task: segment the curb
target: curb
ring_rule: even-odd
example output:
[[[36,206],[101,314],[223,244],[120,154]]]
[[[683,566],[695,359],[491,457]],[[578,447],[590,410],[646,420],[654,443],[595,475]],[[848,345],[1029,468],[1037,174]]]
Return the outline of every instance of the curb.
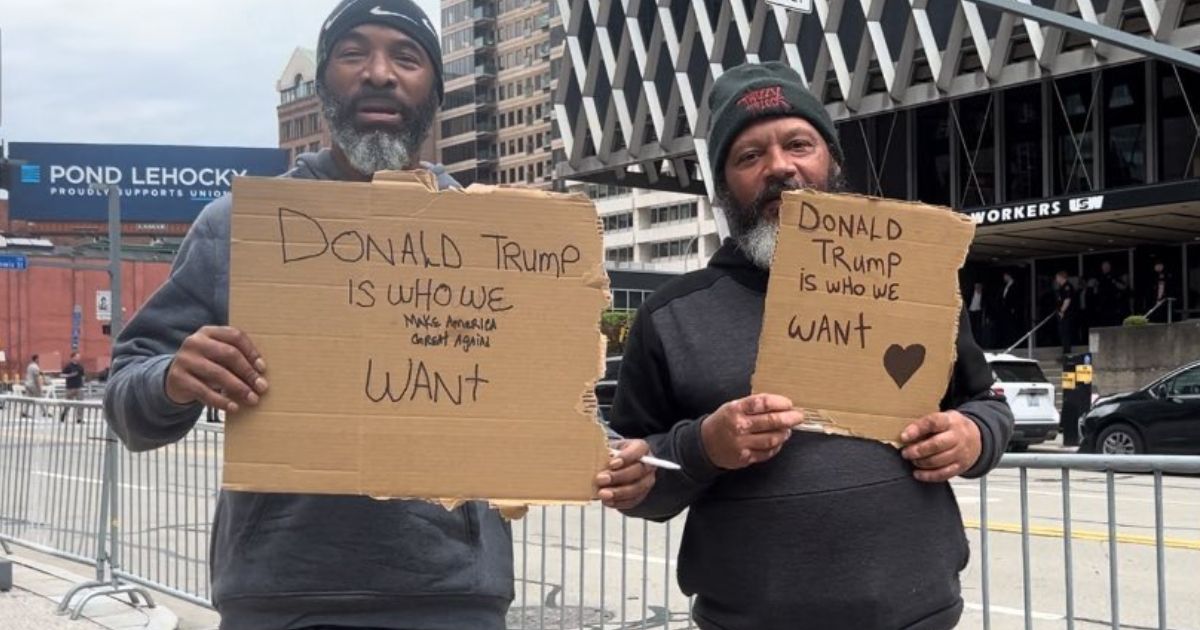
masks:
[[[151,592],[157,607],[135,606],[130,603],[127,597],[99,596],[89,601],[80,617],[109,630],[178,630],[179,620],[175,613],[161,603],[162,598]],[[48,600],[56,607],[75,585],[88,581],[87,578],[61,568],[16,555],[2,556],[13,564],[13,589],[28,592]],[[65,620],[69,619],[69,615],[56,616],[54,612],[46,613]]]

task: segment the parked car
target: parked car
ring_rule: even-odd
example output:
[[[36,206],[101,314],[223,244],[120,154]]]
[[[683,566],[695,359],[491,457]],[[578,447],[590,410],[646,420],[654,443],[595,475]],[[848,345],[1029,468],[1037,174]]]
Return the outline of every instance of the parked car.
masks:
[[[993,391],[1006,397],[1015,419],[1014,430],[1009,446],[1010,450],[1021,451],[1027,449],[1029,445],[1056,439],[1059,430],[1060,417],[1055,405],[1055,390],[1042,371],[1037,361],[1008,354],[985,353],[985,357],[991,367],[995,381]]]
[[[596,383],[595,392],[601,416],[606,419],[611,408],[617,387],[617,381],[621,364],[622,356],[611,356],[606,358],[605,373],[601,379]]]
[[[1099,397],[1080,420],[1081,452],[1108,454],[1200,454],[1200,361],[1195,361],[1173,371],[1136,391]]]

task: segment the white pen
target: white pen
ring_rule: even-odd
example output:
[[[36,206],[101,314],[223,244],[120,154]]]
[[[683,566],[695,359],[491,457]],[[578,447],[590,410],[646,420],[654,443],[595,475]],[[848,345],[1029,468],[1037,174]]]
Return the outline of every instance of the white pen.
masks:
[[[676,471],[681,470],[681,466],[676,463],[649,455],[640,458],[640,462],[647,465],[664,469]],[[609,449],[613,456],[619,456],[619,452]]]

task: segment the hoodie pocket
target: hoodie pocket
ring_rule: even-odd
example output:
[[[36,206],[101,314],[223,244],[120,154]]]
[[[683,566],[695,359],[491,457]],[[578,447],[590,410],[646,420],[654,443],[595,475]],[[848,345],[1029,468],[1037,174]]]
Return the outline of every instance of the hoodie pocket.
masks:
[[[728,627],[793,627],[796,619],[807,620],[806,628],[899,628],[960,603],[959,569],[963,560],[963,532],[951,494],[938,484],[924,484],[908,477],[885,482],[827,492],[738,499],[709,500],[694,505],[688,519],[679,561],[680,582],[685,593],[698,595],[697,606],[712,623]]]
[[[246,521],[231,552],[224,559],[228,573],[237,583],[229,591],[253,594],[365,592],[401,595],[470,594],[479,590],[479,563],[484,554],[476,505],[468,503],[453,510],[425,501],[377,500],[365,497],[279,494],[254,500],[243,514]],[[240,524],[231,520],[235,532]]]

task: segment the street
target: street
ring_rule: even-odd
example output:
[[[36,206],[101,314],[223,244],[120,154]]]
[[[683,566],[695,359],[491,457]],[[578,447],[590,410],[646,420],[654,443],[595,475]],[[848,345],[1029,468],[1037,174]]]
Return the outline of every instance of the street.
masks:
[[[629,519],[595,505],[537,508],[512,524],[517,595],[509,616],[511,628],[688,628],[688,604],[675,583],[675,556],[683,530],[682,517],[664,525]],[[203,424],[179,445],[138,455],[119,448],[120,498],[118,559],[124,572],[206,598],[208,527],[218,485],[222,433]],[[99,419],[76,425],[43,418],[30,422],[5,411],[0,420],[0,533],[92,556],[102,465]],[[980,531],[982,490],[978,481],[960,479],[953,482],[971,545],[971,563],[961,577],[966,608],[960,628],[984,628],[982,575],[987,568],[991,628],[1025,628],[1019,470],[1001,469],[989,474],[987,486],[988,552],[985,564]],[[1159,628],[1153,475],[1114,475],[1116,494],[1118,603],[1122,628]],[[1108,505],[1104,473],[1071,472],[1071,542],[1075,627],[1107,627],[1112,616],[1109,588]],[[1031,623],[1035,628],[1067,628],[1061,475],[1059,471],[1030,469],[1028,476]],[[1164,476],[1163,481],[1164,552],[1167,628],[1200,628],[1195,571],[1200,564],[1200,477]],[[35,444],[34,449],[17,449],[17,444]]]

